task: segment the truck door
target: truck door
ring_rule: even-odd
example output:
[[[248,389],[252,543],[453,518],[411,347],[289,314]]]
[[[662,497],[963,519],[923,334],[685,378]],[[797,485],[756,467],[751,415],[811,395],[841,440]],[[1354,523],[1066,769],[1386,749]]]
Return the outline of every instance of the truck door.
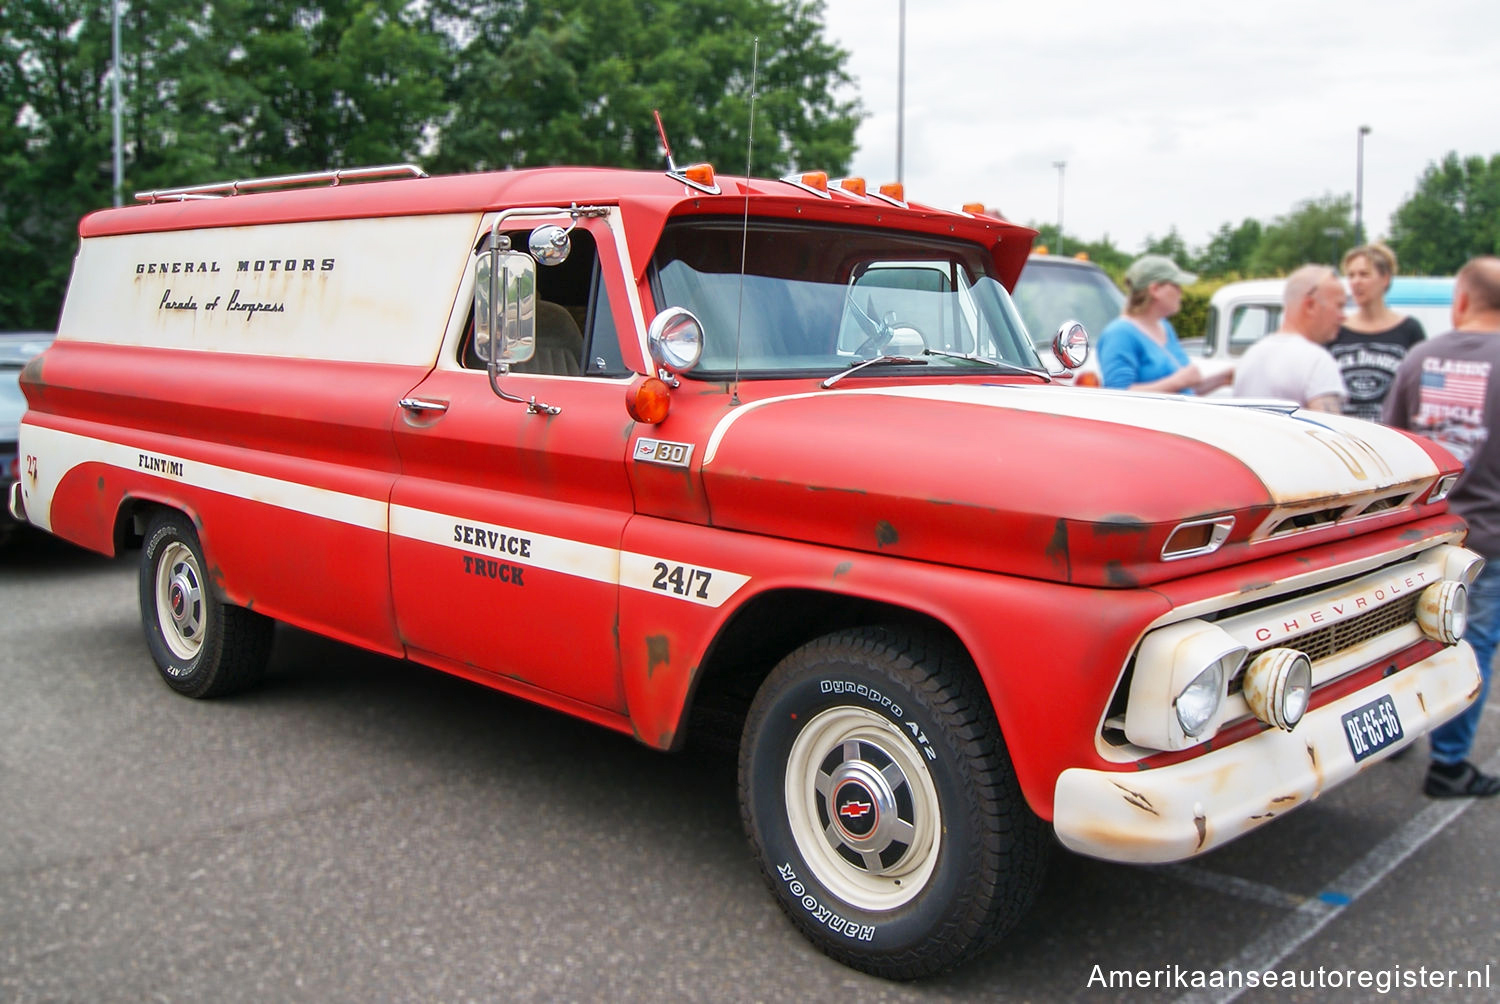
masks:
[[[398,628],[412,658],[538,698],[557,694],[574,713],[624,712],[616,634],[619,546],[633,504],[625,463],[630,421],[624,406],[629,375],[621,361],[617,330],[637,339],[609,226],[602,220],[583,220],[572,234],[572,252],[561,265],[538,268],[537,354],[500,379],[506,392],[560,408],[553,416],[495,396],[483,363],[473,349],[471,310],[462,296],[439,364],[399,405],[394,430],[402,471],[392,493],[390,561]],[[531,223],[509,233],[514,247],[524,248]]]

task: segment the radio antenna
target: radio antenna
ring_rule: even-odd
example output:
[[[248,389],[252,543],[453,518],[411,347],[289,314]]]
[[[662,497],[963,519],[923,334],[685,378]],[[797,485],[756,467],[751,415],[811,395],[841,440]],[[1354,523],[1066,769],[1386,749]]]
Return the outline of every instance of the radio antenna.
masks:
[[[742,252],[736,327],[736,345],[734,379],[731,389],[731,406],[739,405],[738,386],[740,378],[740,364],[744,291],[747,260],[748,230],[748,219],[750,203],[750,181],[753,163],[754,119],[758,65],[758,36],[753,39],[752,60],[752,71],[750,82],[749,123],[747,146],[747,163],[744,182],[744,212],[742,226]]]

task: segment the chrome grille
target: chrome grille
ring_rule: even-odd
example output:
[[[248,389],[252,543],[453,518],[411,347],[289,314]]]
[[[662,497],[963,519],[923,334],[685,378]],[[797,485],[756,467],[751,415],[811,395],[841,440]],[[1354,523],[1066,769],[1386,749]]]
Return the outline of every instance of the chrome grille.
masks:
[[[1248,654],[1244,664],[1247,668],[1259,654],[1272,648],[1290,648],[1303,652],[1313,664],[1386,633],[1415,622],[1420,593],[1412,593],[1406,597],[1389,602],[1359,615],[1328,626],[1283,639],[1275,644],[1252,650]],[[1231,681],[1230,693],[1240,692],[1244,670]]]

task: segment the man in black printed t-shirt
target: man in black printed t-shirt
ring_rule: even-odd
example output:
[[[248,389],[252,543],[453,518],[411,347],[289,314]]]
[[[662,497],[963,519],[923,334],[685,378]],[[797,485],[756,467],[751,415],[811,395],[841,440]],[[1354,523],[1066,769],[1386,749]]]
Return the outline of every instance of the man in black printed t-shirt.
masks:
[[[1413,431],[1443,445],[1466,465],[1449,498],[1450,509],[1464,517],[1470,527],[1468,546],[1485,557],[1487,563],[1468,593],[1468,627],[1463,639],[1472,645],[1483,679],[1479,698],[1462,714],[1431,732],[1431,759],[1423,790],[1432,797],[1492,796],[1500,793],[1500,777],[1483,774],[1468,758],[1489,688],[1492,661],[1500,634],[1500,433],[1500,258],[1486,256],[1473,259],[1460,270],[1455,282],[1452,314],[1455,330],[1415,346],[1402,362],[1384,406],[1383,419],[1387,424]]]

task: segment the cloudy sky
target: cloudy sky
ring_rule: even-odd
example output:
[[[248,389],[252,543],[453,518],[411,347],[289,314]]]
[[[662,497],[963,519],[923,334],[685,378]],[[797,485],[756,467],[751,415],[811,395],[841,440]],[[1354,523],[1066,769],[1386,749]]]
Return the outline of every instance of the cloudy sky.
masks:
[[[1500,4],[1493,0],[1260,0],[1179,2],[1175,0],[907,0],[903,174],[909,199],[946,208],[982,201],[1016,220],[1056,222],[1062,160],[1064,229],[1086,240],[1108,237],[1128,253],[1175,225],[1191,248],[1201,247],[1221,224],[1252,217],[1268,223],[1306,199],[1355,193],[1358,126],[1372,128],[1364,140],[1364,223],[1370,237],[1386,234],[1392,213],[1413,191],[1424,168],[1450,151],[1488,157],[1500,152]],[[848,65],[867,117],[860,131],[852,172],[874,184],[895,179],[897,167],[899,0],[825,0],[827,35],[850,54]]]

